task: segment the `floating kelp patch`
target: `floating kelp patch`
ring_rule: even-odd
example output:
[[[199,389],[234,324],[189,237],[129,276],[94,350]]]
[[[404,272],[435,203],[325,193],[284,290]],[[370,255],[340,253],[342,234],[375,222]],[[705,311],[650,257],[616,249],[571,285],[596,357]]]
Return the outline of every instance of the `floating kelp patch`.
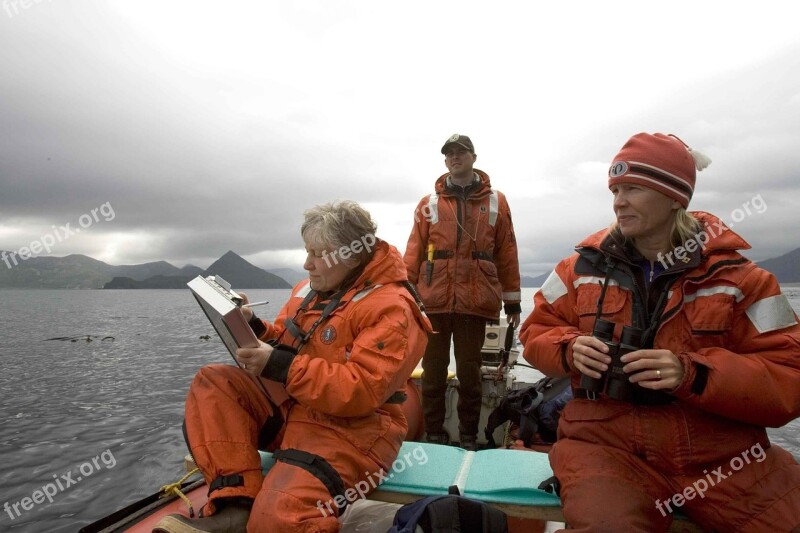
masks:
[[[105,341],[112,342],[116,340],[114,336],[86,335],[76,335],[78,336],[64,337],[57,337],[45,339],[45,341],[57,341],[80,342],[80,341],[87,342],[92,342],[99,339],[101,342]]]

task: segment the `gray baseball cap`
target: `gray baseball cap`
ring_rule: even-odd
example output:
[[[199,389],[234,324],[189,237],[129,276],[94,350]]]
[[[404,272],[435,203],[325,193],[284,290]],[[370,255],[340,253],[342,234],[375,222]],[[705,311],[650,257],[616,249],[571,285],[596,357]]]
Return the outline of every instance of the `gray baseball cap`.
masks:
[[[445,154],[448,146],[452,144],[457,144],[465,148],[471,152],[475,153],[474,147],[472,142],[468,136],[464,135],[457,134],[453,134],[445,143],[441,149],[441,153]]]

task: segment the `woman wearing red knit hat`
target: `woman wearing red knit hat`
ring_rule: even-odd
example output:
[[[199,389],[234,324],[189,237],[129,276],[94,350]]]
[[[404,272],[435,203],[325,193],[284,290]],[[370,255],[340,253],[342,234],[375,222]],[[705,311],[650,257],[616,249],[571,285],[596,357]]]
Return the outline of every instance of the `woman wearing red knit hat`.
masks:
[[[520,330],[526,359],[547,375],[571,375],[575,398],[564,410],[550,460],[560,486],[564,514],[571,531],[667,531],[677,510],[706,529],[725,531],[800,531],[800,466],[789,452],[770,444],[765,427],[779,427],[800,416],[800,323],[774,277],[738,253],[750,246],[710,213],[686,211],[695,187],[696,173],[711,162],[672,135],[639,133],[630,139],[610,164],[609,181],[616,221],[613,225],[586,238],[572,256],[561,261],[535,296],[535,308]]]

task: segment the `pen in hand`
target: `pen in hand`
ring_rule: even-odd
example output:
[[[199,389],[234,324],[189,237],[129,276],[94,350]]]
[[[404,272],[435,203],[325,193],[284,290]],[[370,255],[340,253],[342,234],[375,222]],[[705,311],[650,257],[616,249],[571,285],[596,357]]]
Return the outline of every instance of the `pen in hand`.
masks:
[[[270,302],[268,301],[259,301],[261,302],[256,302],[245,304],[241,307],[253,307],[267,304]]]

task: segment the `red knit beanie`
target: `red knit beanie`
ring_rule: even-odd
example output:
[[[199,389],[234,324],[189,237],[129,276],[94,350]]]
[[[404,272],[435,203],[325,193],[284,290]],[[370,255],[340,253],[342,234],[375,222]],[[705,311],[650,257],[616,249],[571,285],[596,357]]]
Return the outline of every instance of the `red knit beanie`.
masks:
[[[674,135],[639,133],[630,138],[613,160],[609,172],[609,188],[619,183],[632,183],[653,189],[679,202],[683,207],[687,208],[695,187],[696,170],[703,170],[711,161],[701,153],[694,151]]]

